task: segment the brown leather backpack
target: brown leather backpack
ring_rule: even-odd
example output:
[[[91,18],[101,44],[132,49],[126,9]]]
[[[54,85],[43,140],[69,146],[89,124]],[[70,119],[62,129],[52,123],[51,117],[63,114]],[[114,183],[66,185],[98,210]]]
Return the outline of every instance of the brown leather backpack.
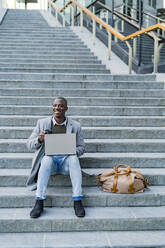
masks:
[[[97,177],[99,182],[102,186],[103,191],[115,193],[130,193],[132,194],[138,192],[143,192],[145,187],[146,189],[149,185],[148,180],[143,176],[139,170],[135,169],[133,169],[129,166],[127,166],[123,164],[120,164],[118,165],[112,169],[106,171]],[[124,167],[125,168],[120,168],[120,167]]]

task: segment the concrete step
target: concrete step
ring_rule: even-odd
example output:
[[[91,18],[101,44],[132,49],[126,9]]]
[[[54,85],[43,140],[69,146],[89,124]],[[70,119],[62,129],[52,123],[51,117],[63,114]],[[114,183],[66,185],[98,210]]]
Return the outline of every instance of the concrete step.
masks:
[[[24,21],[28,21],[29,19],[29,21],[38,20],[39,22],[43,22],[43,20],[46,24],[47,23],[45,19],[44,20],[43,16],[37,13],[33,14],[35,13],[29,14],[30,13],[26,14],[27,13],[20,14],[19,12],[14,14],[14,15],[8,12],[7,11],[5,18],[3,20],[2,25],[3,27],[3,23],[9,21],[11,18],[14,22],[14,19],[17,23],[18,19],[20,22],[22,19],[23,23]],[[17,27],[16,25],[15,28]],[[15,16],[15,20],[14,18]]]
[[[85,127],[86,126],[109,127],[158,127],[164,127],[165,125],[165,117],[161,116],[140,116],[142,117],[136,116],[85,116],[78,116],[74,115],[76,116],[69,116],[73,119],[79,122]],[[22,126],[20,127],[27,126],[35,126],[37,122],[37,120],[41,118],[45,118],[46,116],[25,115],[0,115],[0,126]]]
[[[35,69],[31,68],[16,68],[2,67],[0,68],[0,72],[11,72],[30,73],[40,73],[42,77],[42,73],[77,73],[89,73],[93,74],[94,72],[99,73],[105,73],[109,74],[110,72],[110,71],[103,68],[89,68],[87,69],[88,66],[73,68],[75,67],[67,68],[61,66],[61,68],[55,68],[49,69],[49,67],[45,68],[33,68]]]
[[[70,80],[84,80],[82,81],[90,80],[94,81],[95,80],[96,82],[101,80],[109,82],[110,81],[121,81],[119,82],[126,81],[130,81],[132,82],[134,80],[138,82],[154,81],[155,81],[155,78],[152,74],[151,76],[149,75],[144,77],[143,75],[138,76],[136,75],[118,75],[102,74],[92,73],[94,74],[83,73],[85,74],[77,73],[76,74],[74,73],[70,74],[66,73],[60,74],[56,73],[56,74],[51,73],[47,74],[48,73],[43,73],[41,76],[40,73],[31,74],[29,73],[4,73],[1,72],[0,75],[0,80],[4,79],[13,80],[65,80],[63,81]]]
[[[19,29],[23,31],[21,32],[16,32],[12,30],[13,27],[13,30],[15,26],[11,25],[3,25],[2,27],[7,30],[9,31],[7,32],[3,32],[3,30],[1,30],[3,37],[3,38],[7,38],[11,39],[12,37],[15,38],[23,38],[27,39],[30,37],[36,38],[37,37],[43,37],[48,38],[48,37],[52,38],[59,37],[61,40],[67,38],[72,38],[70,39],[77,38],[78,40],[78,36],[73,32],[68,32],[62,31],[64,32],[54,30],[53,32],[52,28],[49,33],[49,28],[48,26],[40,25],[31,25],[25,26],[26,30],[27,31],[22,30],[22,23],[20,26],[18,23],[18,28],[21,28]],[[44,29],[44,32],[38,32],[40,30],[41,30]],[[35,33],[35,30],[38,31]],[[11,30],[8,29],[10,28]],[[27,33],[27,37],[26,35]],[[66,37],[65,35],[66,33]],[[32,32],[29,32],[30,31]]]
[[[105,92],[108,92],[108,96],[121,97],[128,96],[141,97],[139,96],[146,97],[161,97],[165,96],[165,92],[163,88],[164,83],[145,83],[137,82],[133,83],[117,81],[113,81],[113,80],[109,82],[105,79],[101,81],[101,79],[96,80],[92,78],[91,79],[81,78],[79,79],[81,80],[69,78],[64,80],[54,78],[54,80],[24,80],[0,79],[0,92],[6,93],[10,95],[14,94],[17,95],[16,92],[18,92],[18,96],[20,91],[24,94],[24,92],[30,92],[30,95],[35,94],[36,90],[39,95],[44,93],[44,96],[51,96],[51,92],[55,93],[55,90],[65,90],[63,91],[69,90],[74,92],[80,90],[84,90],[83,95],[84,97],[85,92],[89,91],[90,95],[98,89],[99,89],[96,96],[107,96]],[[46,84],[46,89],[44,88]]]
[[[50,97],[54,98],[55,95],[62,95],[66,97],[69,101],[69,97],[91,97],[95,98],[99,96],[99,97],[112,98],[121,98],[120,103],[122,100],[122,98],[127,98],[125,102],[130,102],[130,98],[132,99],[134,96],[138,102],[140,98],[145,100],[145,98],[148,99],[153,99],[153,102],[156,101],[161,103],[163,100],[165,96],[165,91],[163,90],[149,90],[143,89],[145,90],[134,89],[130,90],[126,89],[109,89],[107,86],[107,89],[99,89],[99,84],[100,83],[96,83],[97,88],[96,86],[95,88],[93,83],[93,87],[94,88],[91,88],[86,87],[86,81],[82,82],[81,81],[78,85],[76,82],[71,82],[71,86],[67,88],[68,85],[66,81],[63,86],[61,82],[59,83],[58,81],[50,84],[53,88],[46,87],[48,89],[40,88],[40,85],[36,88],[37,85],[32,84],[34,85],[30,89],[31,83],[22,83],[22,87],[18,87],[21,84],[15,84],[15,88],[14,86],[14,82],[11,88],[11,83],[10,81],[3,83],[5,81],[1,79],[0,84],[1,85],[0,92],[1,96],[17,96],[17,98],[30,96],[35,97],[42,97],[43,102],[44,101],[44,97]],[[75,84],[75,88],[73,90],[72,88]],[[89,86],[90,87],[92,83],[90,83]],[[155,99],[159,99],[158,101]],[[150,103],[152,104],[151,100]],[[28,88],[26,87],[29,86]]]
[[[129,105],[140,104],[140,101],[143,101],[144,105],[153,105],[157,106],[158,105],[163,106],[164,104],[165,91],[157,90],[143,90],[135,89],[131,90],[123,89],[109,89],[110,86],[103,90],[98,88],[102,86],[98,84],[100,83],[95,83],[96,87],[93,86],[89,88],[92,83],[81,82],[80,81],[78,85],[76,82],[69,82],[71,83],[64,82],[62,90],[62,83],[60,82],[49,83],[47,89],[40,88],[40,83],[39,85],[35,85],[30,82],[26,84],[27,83],[22,83],[22,88],[19,87],[21,83],[16,82],[14,87],[14,82],[7,81],[6,83],[1,79],[0,84],[1,95],[7,98],[12,98],[12,96],[17,96],[18,101],[21,103],[21,99],[24,98],[28,102],[27,96],[31,95],[34,102],[40,101],[40,104],[43,104],[47,96],[51,99],[47,102],[52,104],[52,100],[55,95],[62,95],[66,97],[71,104],[75,104],[69,99],[75,99],[74,102],[76,102],[76,97],[80,97],[81,100],[85,99],[90,97],[89,102],[91,104],[96,102],[96,98],[101,100],[104,96],[111,104],[120,105],[127,105],[127,103],[132,103]],[[103,99],[101,104],[105,105],[106,103]],[[76,87],[72,91],[72,85]],[[41,100],[37,100],[37,97],[40,97]],[[48,87],[53,85],[53,88]],[[9,86],[11,88],[5,88]],[[149,102],[146,102],[148,98]],[[30,88],[31,85],[33,86]]]
[[[67,96],[67,100],[69,105],[73,105],[80,106],[85,105],[88,103],[89,105],[102,106],[154,106],[165,106],[165,98],[146,98],[148,97],[142,98],[143,97],[136,98],[128,97],[130,98],[119,97],[121,98],[113,97],[96,97],[98,96],[92,97],[94,96],[88,97],[73,97],[63,93],[63,96]],[[6,94],[4,97],[4,90],[2,90],[2,95],[0,99],[0,104],[6,105],[10,104],[10,105],[14,104],[15,105],[41,105],[43,106],[49,104],[51,106],[54,100],[54,97],[45,97],[41,96],[39,97],[39,93],[37,97],[33,97],[23,96],[24,94],[28,95],[25,91],[25,89],[21,97],[17,95],[16,96],[9,96],[7,92],[11,93],[12,91],[12,95],[14,95],[14,93],[12,90],[5,92]],[[84,89],[83,91],[79,90],[78,94],[76,95],[87,95],[87,94]],[[20,94],[23,91],[19,89]],[[56,90],[56,94],[57,96],[57,92]],[[88,94],[89,96],[89,91]]]
[[[28,27],[24,26],[23,25],[21,29],[16,26],[14,28],[10,28],[10,25],[7,29],[6,26],[4,29],[3,24],[1,24],[0,29],[1,30],[4,32],[11,32],[9,31],[18,32],[22,32],[26,31],[29,32],[27,31],[31,32],[29,31],[35,32],[33,31],[42,32],[40,33],[45,32],[51,32],[68,33],[73,34],[73,32],[70,28],[70,26],[64,27],[47,27],[40,29],[34,29],[30,28],[30,30]],[[17,20],[16,15],[14,18],[10,19],[11,22],[13,22]],[[33,20],[37,21],[39,19],[37,18],[33,18]],[[30,20],[26,20],[26,22],[28,21]],[[21,21],[23,21],[22,19]],[[5,19],[4,20],[5,22]]]
[[[69,54],[67,55],[71,54],[75,55],[76,54],[78,56],[82,54],[83,55],[88,55],[89,53],[93,54],[89,50],[85,48],[79,49],[74,48],[74,49],[70,50],[72,49],[67,50],[69,49],[64,50],[66,49],[58,50],[60,49],[53,50],[53,52],[50,50],[44,49],[46,50],[41,49],[40,51],[37,51],[37,49],[31,49],[24,51],[26,50],[4,50],[6,49],[0,50],[0,55],[4,55],[4,56],[8,54],[12,54],[17,55],[23,54],[27,55],[25,54],[32,55],[30,54],[36,55],[34,54],[40,55],[40,56],[45,54],[46,55],[52,55],[53,53],[58,55],[61,54]]]
[[[22,13],[24,14],[17,13],[13,15],[14,14],[8,14],[7,12],[7,14],[3,20],[2,25],[3,28],[3,23],[6,21],[12,20],[10,21],[16,22],[14,23],[17,24],[19,22],[24,21],[28,21],[26,22],[34,20],[37,22],[37,21],[39,22],[41,21],[42,23],[44,19],[45,23],[47,23],[43,17],[44,16],[33,14],[28,14]],[[13,28],[17,28],[17,27],[16,24],[15,27]],[[21,27],[24,28],[24,27],[25,26]]]
[[[112,139],[165,139],[165,126],[163,127],[95,127],[91,126],[93,127],[83,127],[82,130],[83,130],[84,138],[89,139],[107,139],[105,138]],[[0,137],[3,139],[25,139],[29,137],[34,127],[19,127],[15,126],[10,127],[6,126],[1,126],[0,131]]]
[[[86,152],[94,153],[99,152],[108,152],[113,153],[113,152],[117,153],[134,152],[139,152],[143,153],[143,152],[147,153],[156,152],[164,152],[165,146],[165,139],[85,139],[86,148]],[[10,152],[10,153],[14,152],[18,153],[23,152],[27,153],[28,151],[26,144],[27,139],[0,139],[0,151],[3,153]]]
[[[30,174],[30,170],[28,169],[13,169],[9,168],[11,169],[0,169],[0,187],[25,187],[27,179]],[[149,180],[150,186],[165,186],[165,168],[140,168],[140,170],[145,177]],[[96,174],[97,176],[110,168],[96,168],[98,169],[91,168],[87,168],[89,169],[84,169],[82,170],[86,173],[83,173],[83,186],[87,187],[96,186],[98,185],[97,178]],[[52,187],[56,186],[71,187],[71,182],[69,176],[59,175],[55,175],[57,176],[52,176],[50,180],[49,181],[49,186]]]
[[[37,45],[33,43],[29,44],[30,43],[26,44],[27,43],[21,45],[23,46],[18,45],[20,44],[11,44],[13,45],[7,44],[1,44],[0,51],[3,50],[11,50],[11,49],[15,51],[19,50],[23,50],[24,48],[25,52],[27,50],[35,50],[39,51],[41,50],[50,49],[50,44],[41,44]],[[89,50],[86,45],[82,44],[84,43],[79,44],[78,42],[73,43],[75,44],[67,43],[62,44],[59,42],[58,44],[56,41],[56,44],[51,43],[51,49],[53,50],[60,49],[64,48],[64,50],[68,49],[68,45],[70,49],[70,50],[75,49],[83,49],[87,48],[88,52]]]
[[[43,29],[37,28],[29,28],[23,25],[22,20],[21,23],[24,27],[20,28],[10,28],[10,24],[9,27],[3,27],[3,24],[0,28],[0,32],[1,30],[2,34],[18,34],[16,33],[21,34],[49,34],[47,35],[52,34],[54,35],[57,34],[65,35],[65,34],[73,36],[78,37],[74,32],[69,29],[60,29],[48,27],[42,28]],[[9,23],[11,23],[15,20],[11,20],[11,22]]]
[[[69,40],[79,41],[80,40],[77,36],[73,34],[71,35],[72,34],[61,35],[57,33],[58,34],[52,34],[54,33],[47,35],[49,34],[29,34],[29,35],[25,33],[23,34],[19,33],[21,34],[10,34],[4,33],[0,40],[8,39],[6,40],[11,41],[15,42],[14,41],[13,39],[19,40],[19,42],[23,41],[24,40],[31,40],[29,41],[36,40],[40,40],[40,39],[61,41],[61,42]]]
[[[75,38],[79,39],[77,35],[73,32],[54,32],[56,31],[52,32],[53,31],[49,32],[50,31],[44,32],[26,32],[28,31],[22,32],[17,32],[10,30],[8,31],[10,32],[3,32],[3,29],[1,32],[3,36],[3,38],[5,37],[12,38],[17,37],[18,40],[19,36],[21,38],[27,38],[25,39],[30,38],[41,37],[45,38],[43,37],[49,38],[47,37],[54,38],[52,37],[56,38],[60,38],[61,40],[69,38]],[[40,26],[36,26],[38,30],[38,31],[40,30]],[[8,26],[7,25],[3,25],[4,28]],[[34,28],[33,26],[32,29]]]
[[[84,168],[112,168],[118,164],[122,164],[131,165],[132,168],[165,168],[165,154],[163,153],[129,153],[102,153],[96,152],[98,153],[86,153],[82,156],[80,158],[81,167]],[[32,159],[34,155],[33,153],[11,153],[7,152],[9,153],[0,153],[0,164],[1,168],[10,169],[30,169],[31,167]]]
[[[65,59],[66,60],[60,59],[41,59],[26,59],[20,58],[16,59],[10,58],[0,58],[0,63],[5,64],[11,63],[12,64],[34,64],[32,65],[38,64],[42,64],[40,65],[47,64],[72,64],[76,63],[81,64],[101,64],[101,62],[100,60],[96,60],[96,58],[91,57],[87,57],[87,59],[83,58],[84,59],[79,58]],[[164,87],[163,83],[159,83],[157,87],[158,88],[159,88],[161,84],[162,89]],[[155,86],[157,85],[155,82]],[[151,84],[152,86],[152,83]],[[154,83],[153,84],[154,86]]]
[[[1,39],[0,42],[1,45],[4,46],[17,47],[17,46],[21,47],[25,47],[25,45],[30,46],[34,46],[38,45],[47,47],[48,45],[50,49],[50,46],[58,44],[57,45],[71,46],[69,45],[81,45],[85,46],[83,41],[75,40],[76,39],[70,40],[63,40],[62,43],[60,39],[51,40],[50,41],[46,39],[42,40],[35,40],[25,39],[23,43],[18,39],[6,40],[8,39]]]
[[[58,232],[36,233],[0,233],[0,243],[2,243],[4,248],[19,248],[24,247],[24,244],[27,244],[28,248],[39,248],[44,246],[46,247],[59,248],[81,248],[79,247],[88,248],[129,248],[127,247],[134,248],[156,248],[154,247],[165,248],[165,243],[164,230],[160,231],[153,230],[155,231],[98,231],[100,232],[95,231],[89,232],[90,231],[84,232]]]
[[[20,30],[24,24],[26,26],[24,27],[30,28],[34,28],[32,29],[39,28],[44,28],[48,27],[49,29],[49,25],[45,22],[38,20],[36,20],[36,22],[25,23],[25,19],[23,23],[19,23],[23,21],[22,20],[18,20],[15,22],[10,21],[3,22],[3,27],[6,28],[4,27],[10,28],[8,27],[13,28],[11,27],[15,28],[16,24],[18,29],[20,26]],[[29,22],[29,20],[26,21]]]
[[[35,23],[37,24],[26,24],[26,27],[30,28],[34,28],[32,29],[37,28],[42,28],[49,27],[48,24],[42,23],[44,24],[40,23],[42,24],[38,23],[39,24]],[[7,27],[8,29],[8,27],[12,28],[13,27],[14,29],[15,25],[18,25],[16,26],[22,28],[22,23],[19,23],[19,20],[17,23],[11,24],[7,23],[5,24],[4,22],[3,27]]]
[[[92,64],[84,63],[79,63],[76,61],[72,63],[65,63],[61,64],[55,63],[36,63],[32,64],[28,63],[1,63],[0,61],[0,67],[2,68],[14,69],[19,69],[23,70],[24,69],[29,70],[42,69],[50,71],[48,70],[52,69],[63,69],[61,68],[69,69],[71,70],[76,68],[77,69],[95,69],[97,73],[98,68],[99,69],[105,69],[105,65],[99,64],[98,65],[96,64],[90,63]]]
[[[94,54],[89,53],[84,55],[82,54],[81,53],[78,57],[76,54],[70,55],[72,54],[67,55],[69,54],[63,54],[59,55],[57,54],[53,54],[45,55],[47,54],[39,55],[30,55],[18,54],[12,55],[14,54],[8,55],[10,54],[6,54],[4,55],[3,53],[3,59],[11,59],[9,58],[14,59],[14,58],[17,59],[24,59],[22,60],[30,59],[47,60],[56,60],[60,59],[64,60],[71,59],[77,60],[82,59],[88,60],[86,59],[96,59],[96,56],[92,55]]]
[[[28,37],[24,36],[20,37],[15,36],[11,37],[6,36],[0,37],[0,42],[6,42],[10,43],[12,42],[13,44],[22,43],[22,44],[27,43],[38,42],[40,44],[45,43],[49,43],[50,40],[50,45],[53,40],[56,43],[60,43],[60,42],[62,43],[71,42],[69,43],[74,42],[79,42],[79,40],[81,44],[81,40],[79,38],[75,37],[70,37],[68,34],[68,37],[62,37],[62,39],[59,35],[59,37],[46,37],[48,36],[42,37],[38,36],[34,37]]]
[[[163,206],[165,202],[165,186],[150,186],[149,188],[145,189],[144,193],[128,194],[118,194],[103,192],[101,188],[95,187],[83,187],[83,205],[86,207],[123,207],[154,206]],[[0,187],[1,192],[0,201],[0,208],[29,208],[34,206],[35,200],[35,193],[26,189],[28,188],[22,187]],[[47,199],[44,203],[44,207],[73,207],[72,192],[72,187],[49,187],[47,191]]]
[[[68,115],[76,115],[87,116],[85,115],[98,116],[110,115],[119,116],[165,116],[165,107],[160,107],[150,106],[152,107],[146,106],[145,107],[139,106],[141,107],[134,106],[130,107],[126,106],[69,106],[68,112],[67,110]],[[4,105],[0,105],[0,115],[4,115],[8,114],[9,115],[38,115],[39,112],[41,116],[42,115],[51,115],[52,113],[52,108],[51,106],[47,106],[39,105],[41,106],[21,105],[10,105],[6,106]]]
[[[45,208],[44,215],[37,220],[29,218],[30,208],[24,208],[0,209],[0,233],[13,232],[43,232],[66,231],[121,231],[126,231],[159,230],[164,230],[165,226],[165,220],[164,213],[165,209],[164,205],[159,207],[121,207],[104,207],[86,208],[86,217],[82,219],[83,218],[77,218],[75,217],[73,208]],[[136,225],[134,224],[136,219]]]
[[[49,41],[50,40],[44,39],[45,40],[40,39],[36,40],[27,39],[23,40],[14,39],[10,40],[6,39],[1,39],[0,41],[1,47],[5,48],[14,48],[12,49],[19,48],[26,48],[45,47],[50,49],[50,47],[53,48],[51,47],[55,48],[57,46],[62,47],[62,46],[66,47],[67,46],[72,48],[75,44],[76,47],[87,47],[84,43],[83,41],[79,41],[78,39],[63,40],[63,41],[58,39],[54,39]]]
[[[35,25],[33,26],[38,25],[45,25],[45,29],[46,27],[50,27],[49,26],[45,20],[43,19],[36,18],[35,20],[33,19],[21,19],[23,20],[17,19],[18,20],[8,19],[4,18],[2,26],[3,26],[3,27],[8,25],[12,31],[11,27],[13,27],[11,26],[17,27],[18,30],[19,26],[21,26],[22,23],[23,28],[24,26],[27,27],[25,26]],[[19,21],[21,21],[21,22],[20,24]],[[38,23],[35,22],[38,21]]]
[[[70,51],[68,52],[75,52],[77,51],[78,53],[85,52],[90,52],[90,49],[89,49],[84,46],[73,46],[68,49],[68,47],[69,46],[57,46],[59,45],[52,47],[53,51],[47,49],[49,48],[45,47],[34,47],[36,46],[30,47],[30,46],[25,48],[23,47],[19,47],[11,48],[10,46],[10,50],[6,45],[6,47],[2,46],[0,49],[0,53],[4,53],[11,52],[11,54],[14,53],[25,53],[25,55],[28,51],[28,53],[32,53],[34,52],[39,54],[43,52],[43,53],[47,52],[48,54],[51,53],[58,53],[61,48],[63,52],[67,53],[68,50]]]

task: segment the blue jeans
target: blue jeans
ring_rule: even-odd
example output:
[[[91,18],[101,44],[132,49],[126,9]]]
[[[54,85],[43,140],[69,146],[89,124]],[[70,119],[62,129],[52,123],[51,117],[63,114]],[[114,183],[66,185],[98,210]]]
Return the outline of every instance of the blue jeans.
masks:
[[[82,198],[82,186],[81,188],[82,180],[82,175],[79,160],[77,156],[75,155],[69,155],[65,156],[61,155],[46,156],[46,155],[42,158],[41,163],[41,165],[38,173],[37,188],[36,195],[36,199],[40,199],[42,200],[46,199],[46,191],[48,183],[49,178],[51,174],[58,174],[69,175],[71,180],[72,186],[72,196],[73,200],[81,200]]]

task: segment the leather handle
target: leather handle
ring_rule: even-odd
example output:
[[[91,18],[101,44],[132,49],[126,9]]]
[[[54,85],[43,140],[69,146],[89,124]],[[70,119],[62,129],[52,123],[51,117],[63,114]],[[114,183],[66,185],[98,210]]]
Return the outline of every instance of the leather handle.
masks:
[[[135,190],[133,186],[133,181],[131,175],[128,175],[129,185],[129,191],[128,189],[129,193],[134,194],[135,192]]]
[[[119,164],[118,165],[113,168],[113,169],[115,173],[115,174],[122,175],[126,175],[130,174],[131,171],[131,167],[129,165]],[[118,169],[119,167],[123,167],[127,170],[124,172],[119,172]]]
[[[118,191],[117,188],[118,175],[116,173],[114,176],[113,188],[111,188],[111,192],[114,193],[116,193]]]

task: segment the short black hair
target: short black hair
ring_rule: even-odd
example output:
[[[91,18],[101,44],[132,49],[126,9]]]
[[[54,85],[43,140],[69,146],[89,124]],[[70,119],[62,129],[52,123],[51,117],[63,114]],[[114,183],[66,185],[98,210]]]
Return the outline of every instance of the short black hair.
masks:
[[[67,108],[67,102],[66,98],[62,97],[57,97],[53,100],[55,101],[57,99],[63,100]]]

